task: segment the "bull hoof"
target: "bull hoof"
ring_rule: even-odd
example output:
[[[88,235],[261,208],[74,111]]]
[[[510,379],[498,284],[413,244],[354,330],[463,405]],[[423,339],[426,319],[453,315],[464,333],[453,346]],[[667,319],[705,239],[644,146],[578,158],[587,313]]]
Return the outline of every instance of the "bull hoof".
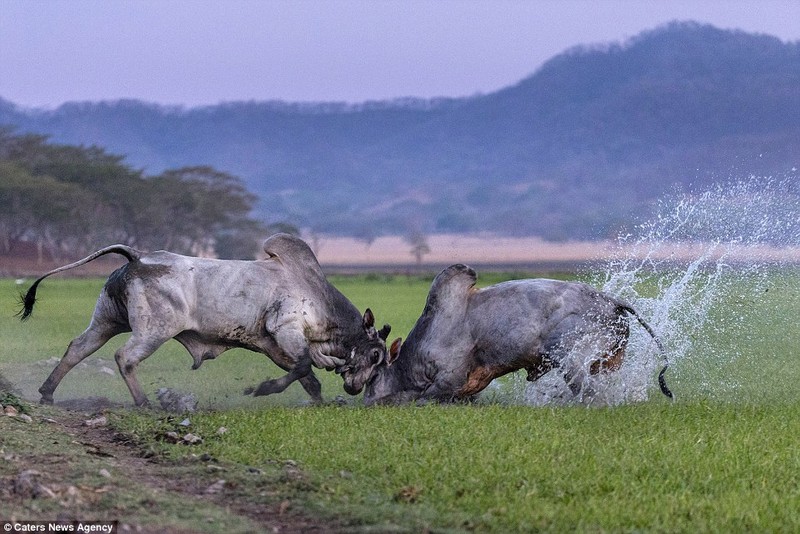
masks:
[[[51,395],[43,395],[40,399],[39,403],[43,405],[53,405],[54,401],[53,400],[53,396]]]
[[[253,396],[264,396],[283,391],[279,386],[274,380],[270,380],[261,383],[253,392]]]
[[[243,390],[243,394],[246,395],[250,395],[254,393],[255,389],[255,387],[248,387]]]

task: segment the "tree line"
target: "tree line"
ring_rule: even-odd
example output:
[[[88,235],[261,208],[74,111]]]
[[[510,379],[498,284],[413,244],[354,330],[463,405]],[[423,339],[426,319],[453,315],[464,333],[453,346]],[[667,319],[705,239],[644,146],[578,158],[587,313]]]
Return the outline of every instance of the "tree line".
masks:
[[[19,134],[8,128],[0,128],[0,253],[9,255],[18,244],[26,242],[36,244],[40,260],[45,256],[55,260],[79,257],[108,244],[123,243],[145,250],[166,249],[180,253],[231,258],[253,258],[260,242],[271,229],[250,215],[258,197],[248,191],[240,179],[209,166],[190,166],[173,169],[151,176],[126,164],[123,156],[111,154],[96,146],[85,147],[51,143],[45,135]],[[292,231],[291,226],[280,229]]]

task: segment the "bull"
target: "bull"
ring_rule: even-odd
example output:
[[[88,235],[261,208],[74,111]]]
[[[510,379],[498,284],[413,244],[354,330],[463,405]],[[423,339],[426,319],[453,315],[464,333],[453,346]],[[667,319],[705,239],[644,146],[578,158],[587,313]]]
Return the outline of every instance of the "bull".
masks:
[[[628,315],[634,316],[652,337],[663,354],[663,347],[651,328],[631,306],[583,283],[541,279],[515,280],[480,289],[476,289],[477,274],[472,268],[458,264],[445,269],[433,281],[423,312],[403,344],[400,338],[392,343],[387,359],[372,366],[353,360],[350,371],[358,375],[357,387],[366,381],[365,404],[410,402],[422,399],[444,402],[471,400],[496,378],[521,369],[527,370],[527,381],[535,381],[552,370],[558,369],[574,395],[592,395],[586,383],[586,376],[617,370],[622,364],[629,335]],[[665,355],[665,364],[658,377],[660,389],[667,397],[673,398],[664,378],[668,363]]]
[[[50,275],[81,266],[107,254],[119,254],[129,261],[110,275],[98,299],[88,328],[70,343],[63,357],[39,389],[42,403],[52,403],[55,389],[70,370],[116,335],[131,331],[131,336],[114,355],[119,370],[137,406],[149,404],[135,374],[135,367],[169,339],[175,339],[185,347],[193,359],[192,369],[230,349],[238,347],[265,354],[288,374],[244,391],[257,396],[281,392],[297,380],[315,402],[322,402],[321,386],[311,367],[331,370],[344,366],[353,358],[370,361],[383,361],[386,356],[386,339],[391,328],[387,325],[376,332],[373,313],[368,308],[362,316],[350,301],[327,281],[314,254],[303,240],[287,234],[275,234],[264,242],[265,259],[252,261],[223,260],[189,257],[163,251],[144,253],[125,245],[113,245],[99,250],[81,260],[48,272],[35,281],[23,298],[22,320],[28,319],[32,312],[39,284]],[[343,373],[346,390],[352,391],[349,374]]]

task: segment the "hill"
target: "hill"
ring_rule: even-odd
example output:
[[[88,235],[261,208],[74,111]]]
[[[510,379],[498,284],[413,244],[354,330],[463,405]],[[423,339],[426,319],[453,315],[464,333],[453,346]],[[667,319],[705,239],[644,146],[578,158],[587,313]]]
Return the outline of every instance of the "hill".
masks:
[[[126,156],[127,163],[153,173],[188,165],[209,165],[240,177],[259,198],[258,213],[269,221],[287,221],[319,232],[373,238],[381,234],[491,232],[508,235],[537,235],[551,240],[598,238],[613,235],[638,216],[647,216],[660,195],[742,176],[795,173],[800,164],[800,43],[784,43],[776,38],[691,23],[672,23],[618,44],[575,48],[553,58],[527,79],[498,92],[461,99],[420,100],[410,99],[354,105],[331,103],[238,102],[191,109],[163,107],[136,101],[66,104],[52,111],[23,109],[0,99],[0,124],[15,125],[16,131],[49,134],[54,142],[100,146]]]

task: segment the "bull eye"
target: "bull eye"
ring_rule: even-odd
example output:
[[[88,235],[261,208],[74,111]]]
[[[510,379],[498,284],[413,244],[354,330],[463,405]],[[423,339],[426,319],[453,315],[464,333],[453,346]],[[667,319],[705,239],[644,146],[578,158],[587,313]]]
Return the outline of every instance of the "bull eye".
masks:
[[[377,349],[373,349],[372,356],[372,362],[373,364],[377,364],[379,360],[380,356],[380,351]]]

